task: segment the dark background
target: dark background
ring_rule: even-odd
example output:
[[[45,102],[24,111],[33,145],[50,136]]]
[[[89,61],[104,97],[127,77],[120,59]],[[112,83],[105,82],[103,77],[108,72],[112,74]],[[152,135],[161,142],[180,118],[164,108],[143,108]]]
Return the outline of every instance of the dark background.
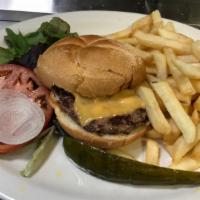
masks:
[[[12,1],[18,1],[16,0],[9,0],[6,6],[0,1],[0,21],[21,21],[26,19],[35,17],[40,16],[46,14],[62,12],[86,10],[109,10],[131,12],[147,14],[151,12],[156,9],[159,9],[163,17],[171,19],[192,25],[200,28],[200,0],[54,0],[50,1],[46,0],[40,0],[40,1],[47,2],[47,11],[41,11],[39,2],[38,0],[38,12],[33,10],[28,4],[28,0],[22,5],[27,5],[26,9],[16,10],[11,9]]]
[[[189,24],[198,26],[200,23],[200,0],[54,0],[54,8],[55,12],[71,11],[78,10],[111,10],[131,12],[144,13],[149,13],[155,9],[159,9],[163,17],[169,18]]]

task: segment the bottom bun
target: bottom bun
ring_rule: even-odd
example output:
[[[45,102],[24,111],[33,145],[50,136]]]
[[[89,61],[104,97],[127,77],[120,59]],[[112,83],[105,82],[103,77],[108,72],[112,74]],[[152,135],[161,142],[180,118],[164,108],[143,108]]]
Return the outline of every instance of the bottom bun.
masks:
[[[56,101],[53,94],[51,92],[50,99],[50,103],[53,108],[54,108],[57,119],[63,129],[70,135],[74,138],[80,140],[81,140],[93,146],[104,149],[111,149],[119,147],[128,144],[136,139],[140,137],[144,134],[146,130],[145,126],[140,127],[132,131],[130,134],[126,135],[105,135],[101,136],[97,134],[92,132],[92,133],[85,130],[79,125],[69,117],[69,116],[66,112],[62,111],[59,105]]]

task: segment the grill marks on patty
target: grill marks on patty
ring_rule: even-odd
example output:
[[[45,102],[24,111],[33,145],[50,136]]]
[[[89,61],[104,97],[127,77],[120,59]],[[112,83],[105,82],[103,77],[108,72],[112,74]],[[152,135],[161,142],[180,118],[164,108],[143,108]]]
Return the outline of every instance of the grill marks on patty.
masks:
[[[122,134],[127,134],[131,133],[132,130],[143,125],[148,121],[145,109],[140,108],[133,112],[129,114],[117,116],[106,118],[104,118],[93,120],[87,124],[83,127],[86,130],[90,132],[94,132],[100,135],[111,134],[109,135]],[[58,102],[62,110],[67,113],[70,117],[80,125],[79,119],[77,114],[74,109],[74,103],[75,99],[73,95],[70,93],[62,89],[55,86],[52,86],[52,91],[55,95]]]

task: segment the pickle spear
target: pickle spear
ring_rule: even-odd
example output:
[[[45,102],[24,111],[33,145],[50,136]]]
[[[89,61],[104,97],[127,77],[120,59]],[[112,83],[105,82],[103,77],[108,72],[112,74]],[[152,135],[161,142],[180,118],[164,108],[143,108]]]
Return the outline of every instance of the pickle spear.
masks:
[[[32,156],[31,160],[29,160],[24,170],[22,172],[21,170],[21,175],[25,177],[31,177],[35,172],[39,170],[39,169],[43,164],[49,156],[51,152],[56,144],[58,140],[59,136],[54,133],[56,130],[55,131],[55,127],[52,126],[51,128],[47,129],[45,133],[47,134],[42,140],[40,144],[34,152]],[[48,130],[48,134],[46,133]]]
[[[168,168],[160,167],[144,163],[137,161],[124,158],[116,155],[110,154],[104,151],[88,145],[84,143],[67,136],[65,136],[63,142],[64,149],[67,156],[73,160],[80,168],[86,172],[99,178],[104,179],[108,181],[128,184],[139,185],[200,185],[200,172],[185,171],[181,170],[176,170]]]

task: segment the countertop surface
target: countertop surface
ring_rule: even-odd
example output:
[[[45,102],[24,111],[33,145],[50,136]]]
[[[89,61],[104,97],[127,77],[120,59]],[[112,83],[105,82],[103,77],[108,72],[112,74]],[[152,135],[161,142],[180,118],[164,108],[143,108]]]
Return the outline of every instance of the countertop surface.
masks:
[[[47,14],[61,12],[66,12],[80,10],[111,10],[131,12],[142,13],[149,13],[155,9],[159,9],[163,17],[176,20],[196,27],[200,27],[200,0],[137,0],[89,0],[42,0],[38,5],[38,1],[16,0],[0,0],[0,28],[4,27],[15,22],[21,21],[27,19]]]

